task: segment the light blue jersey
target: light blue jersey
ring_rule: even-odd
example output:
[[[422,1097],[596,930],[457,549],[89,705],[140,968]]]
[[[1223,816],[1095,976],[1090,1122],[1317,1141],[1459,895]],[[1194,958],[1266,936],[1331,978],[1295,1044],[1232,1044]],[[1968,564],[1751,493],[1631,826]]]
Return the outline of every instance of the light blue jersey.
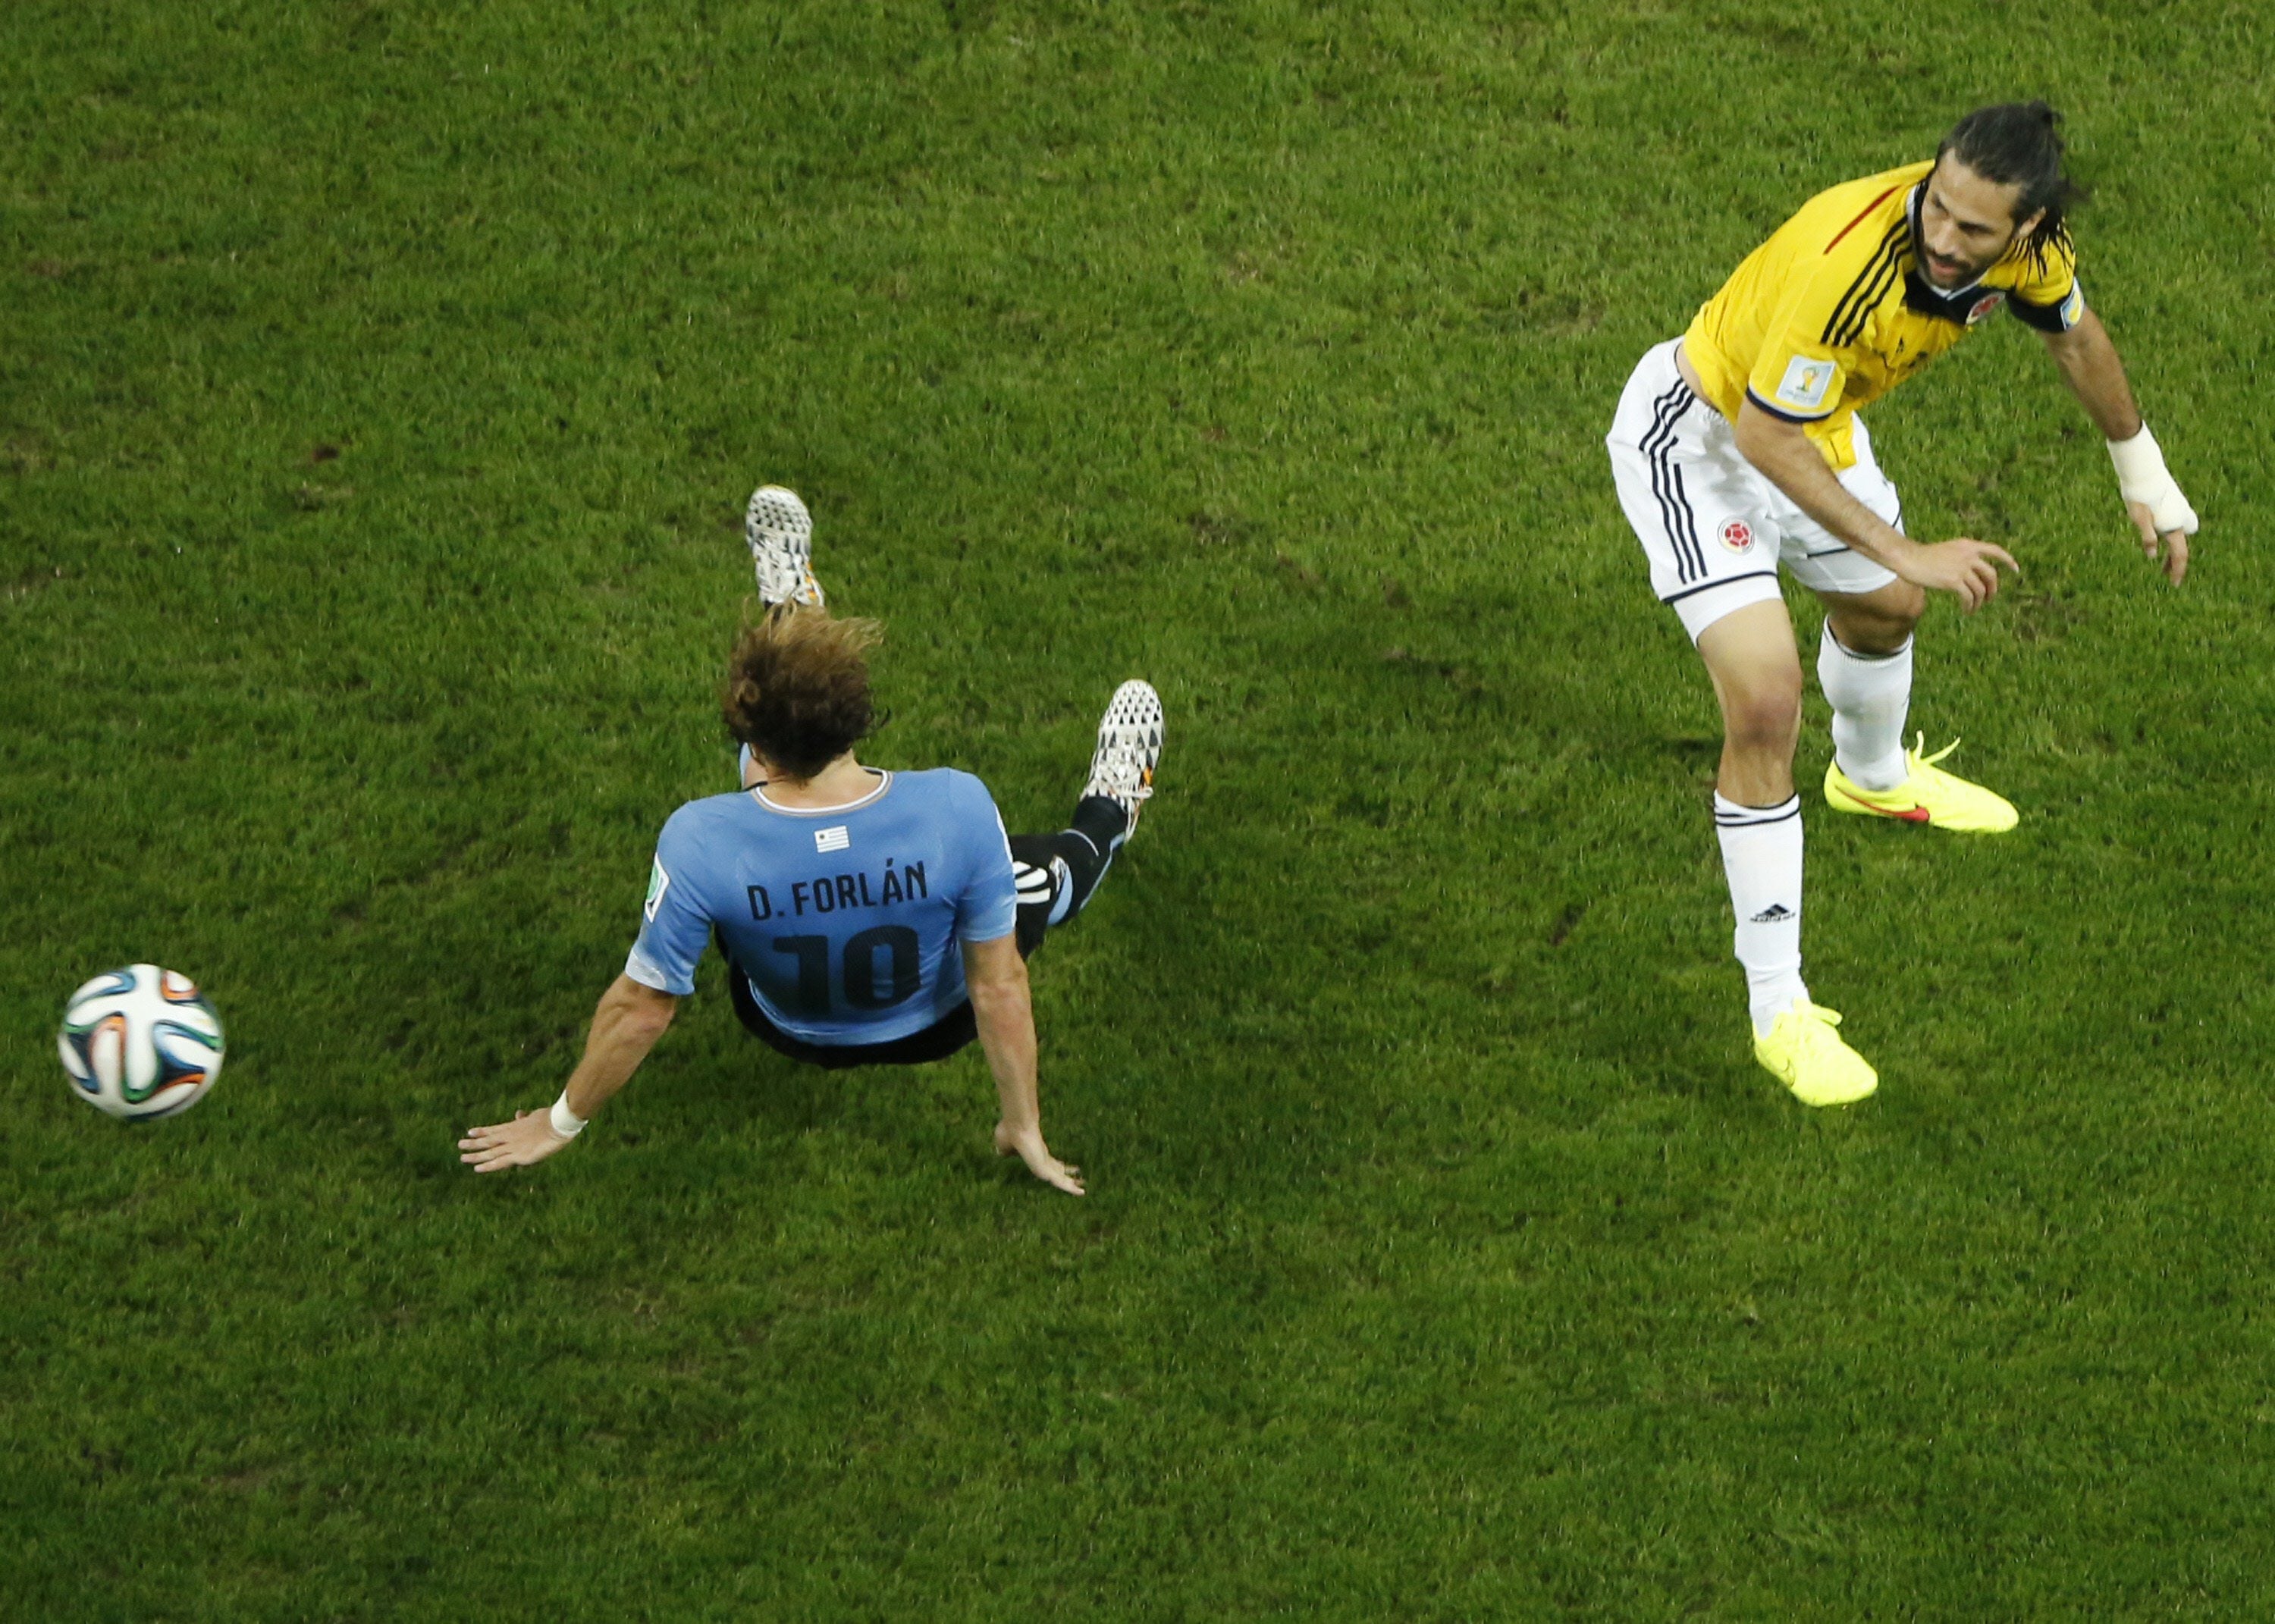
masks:
[[[785,1033],[816,1046],[885,1043],[929,1027],[968,999],[959,941],[992,941],[1014,933],[1017,900],[1008,838],[992,797],[979,779],[952,768],[886,774],[862,801],[820,812],[779,807],[757,789],[690,801],[670,817],[659,838],[641,931],[624,967],[628,978],[669,994],[692,993],[693,971],[715,928],[734,973],[744,976],[763,1012]]]

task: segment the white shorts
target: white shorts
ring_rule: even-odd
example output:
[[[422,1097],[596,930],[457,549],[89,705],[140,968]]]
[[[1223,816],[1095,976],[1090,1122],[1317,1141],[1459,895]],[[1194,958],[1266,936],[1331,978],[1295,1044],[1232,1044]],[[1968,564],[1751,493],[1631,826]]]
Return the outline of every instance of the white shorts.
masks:
[[[1852,594],[1873,592],[1898,578],[1891,571],[1851,549],[1811,518],[1740,454],[1733,425],[1684,383],[1674,359],[1680,340],[1669,340],[1646,351],[1623,391],[1607,441],[1619,500],[1648,560],[1652,590],[1675,609],[1694,643],[1707,626],[1739,608],[1780,596],[1777,570],[1780,563],[1803,585],[1819,592]],[[1837,475],[1842,486],[1884,521],[1902,529],[1898,493],[1874,460],[1868,432],[1860,417],[1854,422],[1855,465]]]

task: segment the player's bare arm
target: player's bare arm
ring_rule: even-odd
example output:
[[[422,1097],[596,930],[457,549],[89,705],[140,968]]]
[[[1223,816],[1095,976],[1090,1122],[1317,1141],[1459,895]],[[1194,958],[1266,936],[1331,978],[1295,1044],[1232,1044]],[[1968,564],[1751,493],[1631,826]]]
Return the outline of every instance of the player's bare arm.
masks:
[[[2138,409],[2120,358],[2098,316],[2090,310],[2067,331],[2044,333],[2046,347],[2068,387],[2108,442],[2120,475],[2121,491],[2145,556],[2153,564],[2161,559],[2166,578],[2176,585],[2185,578],[2189,559],[2189,540],[2197,519],[2164,465],[2162,456]]]
[[[1001,1111],[994,1138],[999,1154],[1017,1154],[1036,1178],[1073,1196],[1086,1193],[1077,1168],[1057,1160],[1047,1148],[1039,1124],[1037,1043],[1028,972],[1012,937],[961,945],[968,987],[980,1044],[998,1087]]]
[[[2144,426],[2120,359],[2097,314],[2089,309],[2070,330],[2040,335],[2068,387],[2107,441],[2119,442],[2131,440]]]
[[[675,1017],[678,999],[620,975],[602,995],[595,1009],[584,1053],[559,1100],[550,1111],[522,1110],[510,1122],[472,1129],[458,1143],[463,1162],[483,1173],[536,1163],[563,1149],[634,1073]]]
[[[1735,434],[1740,452],[1804,512],[1848,545],[1907,581],[1926,589],[1952,592],[1970,614],[1997,593],[1999,567],[2019,570],[2011,555],[1998,546],[1966,537],[1927,545],[1913,541],[1871,511],[1840,483],[1801,426],[1775,417],[1747,400],[1741,406]]]

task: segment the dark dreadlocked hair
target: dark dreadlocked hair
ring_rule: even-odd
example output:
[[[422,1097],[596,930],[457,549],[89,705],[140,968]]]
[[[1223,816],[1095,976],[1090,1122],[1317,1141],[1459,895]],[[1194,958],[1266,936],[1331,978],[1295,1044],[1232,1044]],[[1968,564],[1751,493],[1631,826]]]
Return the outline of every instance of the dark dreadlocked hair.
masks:
[[[1939,147],[1938,160],[1950,155],[1980,176],[1997,184],[2019,185],[2014,216],[2018,221],[2043,210],[2043,217],[2022,246],[2035,260],[2069,240],[2069,215],[2090,195],[2064,171],[2065,144],[2056,130],[2061,116],[2043,99],[2027,102],[1990,105],[1973,110],[1955,123]]]

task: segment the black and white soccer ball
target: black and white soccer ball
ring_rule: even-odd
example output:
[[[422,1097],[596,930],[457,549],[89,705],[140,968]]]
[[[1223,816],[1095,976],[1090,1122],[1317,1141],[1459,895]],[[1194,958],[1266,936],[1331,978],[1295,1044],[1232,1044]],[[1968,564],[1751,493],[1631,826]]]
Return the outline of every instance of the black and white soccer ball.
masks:
[[[59,1054],[76,1095],[111,1116],[142,1122],[180,1114],[201,1098],[220,1073],[225,1046],[221,1022],[211,1003],[189,978],[152,964],[136,964],[96,977],[79,987],[67,1002],[58,1039]]]

